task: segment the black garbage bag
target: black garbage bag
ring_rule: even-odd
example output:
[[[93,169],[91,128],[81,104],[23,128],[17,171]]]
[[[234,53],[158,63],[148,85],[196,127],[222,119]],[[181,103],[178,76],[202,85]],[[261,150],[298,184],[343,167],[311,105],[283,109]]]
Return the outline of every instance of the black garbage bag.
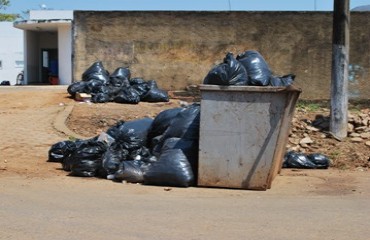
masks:
[[[87,144],[91,142],[95,142],[98,140],[98,136],[92,138],[83,140],[79,139],[73,142],[75,146],[73,149],[73,150],[70,155],[63,159],[62,164],[62,166],[63,170],[67,171],[71,171],[71,167],[73,162],[73,160],[72,156],[75,151],[83,146],[89,145]]]
[[[168,138],[174,138],[172,137],[182,138],[190,140],[199,140],[200,114],[200,104],[193,104],[185,108],[180,111],[171,122],[169,126],[163,135],[162,141]]]
[[[131,78],[129,81],[131,86],[134,85],[139,85],[147,82],[143,79],[138,77],[134,77],[136,78]]]
[[[109,82],[109,72],[106,70],[105,69],[101,61],[100,61],[93,63],[82,75],[82,80],[85,81],[89,81],[93,79],[102,81],[104,84],[108,84]]]
[[[119,103],[123,103],[136,104],[140,102],[140,96],[138,92],[133,88],[131,87],[127,87],[129,88],[122,88],[114,98],[114,102]]]
[[[198,167],[198,163],[199,141],[197,140],[191,140],[180,138],[170,138],[166,139],[160,151],[165,152],[172,149],[178,149],[182,150],[191,166],[195,177],[197,178]]]
[[[167,91],[160,89],[159,89],[157,84],[155,80],[151,80],[147,81],[148,90],[145,94],[141,96],[141,100],[145,102],[167,102],[169,101],[169,97]]]
[[[104,82],[100,80],[92,79],[88,81],[86,81],[86,88],[88,93],[96,93],[100,92],[102,87],[104,86]]]
[[[139,160],[148,158],[152,157],[151,156],[150,150],[147,147],[143,146],[137,149],[132,150],[130,153],[130,159]]]
[[[93,94],[91,98],[91,102],[96,103],[105,103],[110,101],[111,99],[109,95],[110,94],[104,93],[95,93],[97,94]]]
[[[226,57],[224,58],[224,62],[216,66],[208,73],[203,82],[204,84],[223,85],[247,85],[248,76],[245,67],[239,62],[235,59],[232,53],[227,53]]]
[[[121,120],[119,121],[114,125],[107,129],[106,133],[115,139],[118,139],[119,133],[120,135],[120,130],[119,130],[122,125],[125,124],[125,121]]]
[[[107,134],[113,137],[118,142],[126,149],[130,151],[138,149],[146,145],[148,132],[152,125],[153,119],[149,118],[145,118],[126,122],[120,122],[116,125],[107,130]]]
[[[87,87],[87,83],[82,81],[77,82],[73,83],[72,84],[68,86],[67,90],[70,95],[74,98],[77,92],[78,93],[87,93],[88,89]]]
[[[248,74],[248,85],[259,86],[265,86],[269,84],[270,83],[271,71],[267,63],[259,52],[252,50],[250,50],[238,55],[236,58],[245,68]]]
[[[144,180],[143,171],[142,173],[141,167],[143,163],[143,162],[138,160],[135,160],[131,161],[124,161],[119,164],[119,168],[118,169],[114,175],[114,179],[117,181],[124,181],[132,183],[142,183]]]
[[[118,67],[110,76],[110,85],[118,87],[127,87],[130,85],[129,80],[131,76],[130,68],[129,70],[129,68]]]
[[[144,173],[144,184],[151,185],[169,186],[182,187],[188,187],[194,185],[195,181],[191,166],[182,150],[178,149],[171,149],[163,152],[157,161],[146,165],[142,169]]]
[[[308,154],[307,157],[308,159],[315,164],[317,169],[325,169],[329,168],[330,164],[330,161],[328,157],[322,154],[318,153]]]
[[[317,167],[316,166],[305,154],[292,151],[288,152],[287,152],[284,157],[283,167],[286,168],[295,168],[310,169],[314,169]]]
[[[3,86],[10,86],[10,84],[11,86],[10,81],[3,80],[5,81],[1,81],[0,85]]]
[[[119,143],[115,142],[114,142],[103,155],[102,160],[103,167],[106,171],[108,175],[114,174],[118,169],[119,165],[122,161],[130,159],[129,158],[129,151],[123,148]]]
[[[150,130],[148,134],[148,137],[149,141],[154,138],[163,134],[166,130],[170,124],[172,120],[176,117],[176,115],[184,109],[185,108],[174,108],[165,110],[160,112],[154,119]]]
[[[72,141],[70,141],[66,140],[68,141],[63,141],[53,144],[49,150],[48,155],[49,156],[48,159],[49,162],[58,162],[62,163],[76,148],[76,144]]]
[[[71,167],[71,175],[85,177],[90,177],[97,176],[103,168],[102,163],[102,157],[107,149],[107,145],[105,143],[97,141],[86,141],[80,146],[71,154],[70,158],[71,164],[70,169]]]
[[[295,78],[295,75],[293,74],[289,74],[281,77],[275,76],[271,76],[270,81],[270,85],[273,86],[287,86],[292,85]]]
[[[145,82],[140,83],[132,84],[131,87],[136,90],[139,94],[140,100],[145,96],[150,89],[150,86]]]

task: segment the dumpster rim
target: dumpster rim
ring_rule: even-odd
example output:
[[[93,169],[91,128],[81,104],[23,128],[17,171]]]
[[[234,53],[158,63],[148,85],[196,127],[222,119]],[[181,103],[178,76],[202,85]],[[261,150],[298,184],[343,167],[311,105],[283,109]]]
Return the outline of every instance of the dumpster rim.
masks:
[[[271,92],[269,93],[278,92],[302,92],[302,90],[291,85],[286,87],[263,86],[233,86],[215,85],[202,84],[198,85],[200,90],[203,91],[227,91],[248,92]]]

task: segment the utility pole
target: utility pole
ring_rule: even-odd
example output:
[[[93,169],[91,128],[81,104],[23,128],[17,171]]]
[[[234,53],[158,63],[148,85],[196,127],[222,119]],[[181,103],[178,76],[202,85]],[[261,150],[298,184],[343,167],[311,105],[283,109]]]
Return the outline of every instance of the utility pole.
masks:
[[[349,0],[334,0],[333,23],[332,64],[331,96],[330,126],[330,132],[336,139],[341,140],[347,137],[348,111],[348,75],[349,53],[349,27],[350,23]]]

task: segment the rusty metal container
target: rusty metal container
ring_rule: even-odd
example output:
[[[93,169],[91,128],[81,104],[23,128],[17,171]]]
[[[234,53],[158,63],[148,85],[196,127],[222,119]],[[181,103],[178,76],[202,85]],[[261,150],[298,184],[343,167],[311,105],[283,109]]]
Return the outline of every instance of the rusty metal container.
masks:
[[[271,188],[272,181],[281,169],[284,154],[289,132],[290,125],[297,100],[301,91],[293,87],[268,87],[200,85],[201,97],[201,110],[198,179],[198,186],[264,190]]]

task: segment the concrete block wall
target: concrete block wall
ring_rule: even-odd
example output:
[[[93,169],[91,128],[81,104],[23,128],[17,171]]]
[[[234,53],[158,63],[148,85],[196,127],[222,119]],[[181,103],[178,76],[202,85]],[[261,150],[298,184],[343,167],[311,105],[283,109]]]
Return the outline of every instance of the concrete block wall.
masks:
[[[74,81],[80,80],[83,72],[95,61],[102,61],[107,70],[111,72],[116,68],[122,66],[130,67],[133,77],[142,77],[147,80],[153,79],[157,81],[160,87],[169,90],[180,90],[191,84],[200,84],[210,69],[216,64],[221,62],[227,52],[240,53],[246,50],[253,49],[259,51],[264,57],[275,74],[280,75],[291,73],[297,74],[295,85],[303,90],[301,98],[306,99],[326,99],[330,98],[331,64],[332,14],[328,12],[185,12],[151,11],[147,12],[125,11],[75,11],[73,29],[73,73]],[[370,38],[370,12],[357,12],[351,15],[350,81],[349,86],[350,98],[370,99],[370,74]]]

